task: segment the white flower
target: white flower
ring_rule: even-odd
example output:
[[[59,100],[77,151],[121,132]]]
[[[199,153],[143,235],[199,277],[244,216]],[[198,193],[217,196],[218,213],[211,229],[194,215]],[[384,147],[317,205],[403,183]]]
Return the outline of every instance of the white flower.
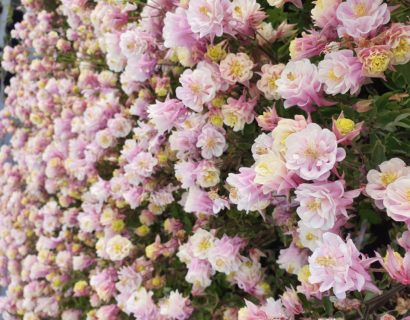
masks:
[[[106,247],[106,251],[109,257],[112,261],[118,261],[122,260],[127,257],[130,253],[132,248],[132,244],[127,238],[123,237],[120,235],[116,235],[108,241]]]

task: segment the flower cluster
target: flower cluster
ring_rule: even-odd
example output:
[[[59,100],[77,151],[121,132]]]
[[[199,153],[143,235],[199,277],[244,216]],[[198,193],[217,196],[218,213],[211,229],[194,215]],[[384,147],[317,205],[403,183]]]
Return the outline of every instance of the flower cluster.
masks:
[[[392,292],[405,293],[407,289],[394,283],[410,285],[410,169],[403,155],[410,151],[403,141],[408,135],[408,94],[404,90],[410,53],[410,24],[402,17],[409,13],[405,6],[389,6],[381,0],[267,0],[232,0],[62,1],[24,0],[22,20],[16,23],[11,33],[12,43],[3,50],[2,69],[14,75],[6,88],[5,106],[0,112],[0,138],[6,142],[0,148],[0,284],[7,292],[0,299],[0,313],[5,320],[61,319],[66,320],[157,320],[222,319],[226,320],[315,319],[340,315],[354,318],[391,312]],[[403,295],[393,314],[384,314],[383,318],[408,315],[410,300]]]

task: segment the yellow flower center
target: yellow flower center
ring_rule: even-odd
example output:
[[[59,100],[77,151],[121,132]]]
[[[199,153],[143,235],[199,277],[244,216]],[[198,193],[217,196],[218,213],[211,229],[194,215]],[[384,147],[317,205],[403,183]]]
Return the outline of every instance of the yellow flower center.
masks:
[[[315,199],[311,201],[307,204],[307,208],[311,211],[314,211],[320,208],[321,207],[321,203],[320,200],[316,199]]]
[[[406,200],[410,202],[410,190],[409,188],[406,192]]]
[[[307,241],[311,241],[317,239],[317,237],[312,233],[307,233],[305,237],[305,238]]]
[[[331,68],[328,72],[328,78],[333,81],[338,81],[342,78],[337,76],[336,77],[334,70],[332,69]]]
[[[222,45],[218,44],[219,45],[212,45],[208,46],[207,51],[207,56],[213,61],[218,61],[222,59],[226,56],[226,52]]]
[[[397,174],[394,172],[386,172],[382,174],[380,179],[384,187],[386,187],[397,179]]]
[[[242,17],[243,13],[242,12],[242,8],[241,10],[240,6],[235,6],[234,11],[237,15]]]
[[[192,84],[190,87],[192,92],[195,94],[199,94],[201,90],[201,86],[198,84]]]
[[[268,81],[268,86],[270,90],[275,90],[277,86],[276,87],[276,82],[277,78],[274,76],[272,76]]]
[[[208,250],[211,246],[211,241],[207,238],[205,238],[201,240],[198,246],[198,247],[200,251],[204,251]]]
[[[355,125],[354,121],[351,120],[346,118],[341,118],[336,121],[336,126],[339,131],[342,135],[346,135],[351,132],[355,129]]]
[[[383,72],[388,68],[390,61],[390,57],[385,53],[375,53],[371,55],[370,54],[368,63],[365,64],[365,67],[371,74]]]
[[[291,81],[294,81],[296,78],[295,74],[291,72],[290,71],[287,75],[287,79]]]
[[[199,7],[199,12],[204,15],[207,15],[209,13],[209,9],[205,6],[203,5]]]
[[[215,264],[217,265],[215,266],[222,267],[225,265],[225,261],[224,263],[223,259],[219,258],[217,259]]]
[[[336,261],[332,257],[328,256],[321,256],[323,257],[319,257],[316,259],[316,263],[321,266],[327,267],[331,266],[335,266],[336,265]]]
[[[360,3],[355,6],[353,12],[354,10],[354,12],[357,17],[361,17],[365,15],[366,15],[366,8],[364,4]]]
[[[305,156],[310,157],[314,159],[317,159],[319,156],[319,154],[317,150],[313,146],[309,146],[305,151]]]
[[[243,74],[244,68],[242,64],[238,61],[236,60],[234,61],[233,61],[230,67],[230,70],[231,74],[237,77],[239,77]]]
[[[408,41],[404,38],[401,38],[398,45],[394,48],[392,48],[393,55],[398,58],[405,58],[410,52],[410,45]]]

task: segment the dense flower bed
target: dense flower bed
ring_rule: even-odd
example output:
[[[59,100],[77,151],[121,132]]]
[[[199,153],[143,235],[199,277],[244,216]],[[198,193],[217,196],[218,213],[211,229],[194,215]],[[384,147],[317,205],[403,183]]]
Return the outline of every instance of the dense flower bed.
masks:
[[[5,297],[0,297],[0,309],[4,319],[120,320],[210,319],[241,320],[304,319],[409,319],[410,249],[410,100],[408,92],[410,83],[410,7],[403,1],[385,3],[381,0],[185,0],[110,1],[106,0],[23,0],[24,17],[11,34],[17,45],[5,48],[2,67],[15,75],[7,89],[6,104],[0,115],[0,134],[10,137],[10,144],[0,148],[0,284],[8,289]]]

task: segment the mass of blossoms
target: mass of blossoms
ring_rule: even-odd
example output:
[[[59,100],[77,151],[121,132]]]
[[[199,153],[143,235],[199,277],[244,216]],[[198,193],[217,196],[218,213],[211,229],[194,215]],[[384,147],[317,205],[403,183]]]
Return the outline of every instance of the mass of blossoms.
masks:
[[[367,320],[410,319],[410,4],[405,0],[51,0],[21,0],[22,19],[14,25],[0,64],[9,75],[4,106],[0,115],[0,217],[0,286],[6,291],[0,298],[0,313],[3,320],[215,320],[275,320],[362,319]]]

